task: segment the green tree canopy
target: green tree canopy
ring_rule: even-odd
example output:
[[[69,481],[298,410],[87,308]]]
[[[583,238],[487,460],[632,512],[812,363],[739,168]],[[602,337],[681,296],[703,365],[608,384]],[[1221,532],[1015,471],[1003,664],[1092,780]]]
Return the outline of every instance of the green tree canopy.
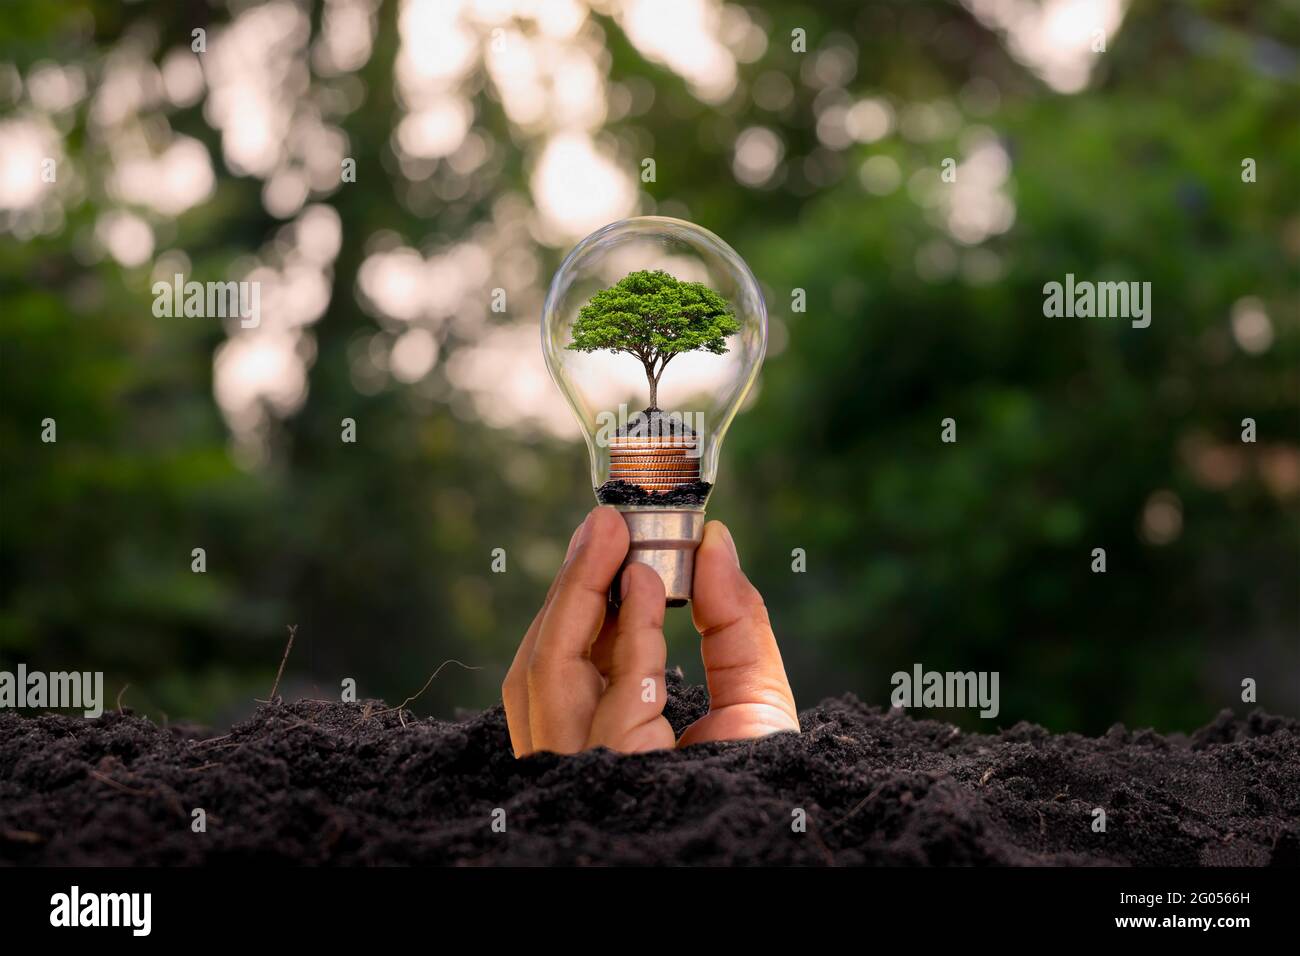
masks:
[[[662,270],[632,272],[614,285],[596,293],[579,312],[569,349],[586,352],[605,350],[633,355],[643,364],[650,389],[649,409],[657,409],[657,389],[664,369],[675,355],[693,351],[705,351],[716,354],[727,353],[726,337],[739,332],[740,325],[725,298],[701,283],[680,281]]]

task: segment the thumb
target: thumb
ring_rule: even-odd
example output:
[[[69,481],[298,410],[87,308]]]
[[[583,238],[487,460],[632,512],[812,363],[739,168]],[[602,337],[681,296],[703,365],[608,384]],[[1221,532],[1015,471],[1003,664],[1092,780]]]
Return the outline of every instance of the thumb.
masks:
[[[738,705],[761,705],[778,724],[788,717],[788,729],[799,730],[797,713],[777,642],[762,597],[740,568],[735,543],[724,524],[712,520],[705,525],[703,540],[696,553],[693,598],[693,620],[702,637],[701,651],[707,679],[711,712]]]

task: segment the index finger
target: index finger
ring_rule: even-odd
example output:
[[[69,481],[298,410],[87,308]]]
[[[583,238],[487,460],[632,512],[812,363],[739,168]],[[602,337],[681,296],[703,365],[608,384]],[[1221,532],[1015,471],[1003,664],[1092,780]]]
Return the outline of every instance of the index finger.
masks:
[[[533,748],[561,752],[576,752],[584,747],[597,701],[603,689],[603,680],[589,658],[590,649],[604,621],[610,587],[628,551],[628,533],[625,520],[613,507],[604,506],[593,511],[570,560],[560,576],[554,596],[545,611],[528,666],[529,720]]]
[[[566,550],[564,561],[548,589],[543,602],[536,614],[518,648],[502,685],[502,697],[513,751],[517,757],[525,756],[533,751],[528,711],[529,705],[527,682],[527,671],[544,615],[552,600],[559,584],[561,576],[575,550],[586,523],[585,519],[574,531]]]

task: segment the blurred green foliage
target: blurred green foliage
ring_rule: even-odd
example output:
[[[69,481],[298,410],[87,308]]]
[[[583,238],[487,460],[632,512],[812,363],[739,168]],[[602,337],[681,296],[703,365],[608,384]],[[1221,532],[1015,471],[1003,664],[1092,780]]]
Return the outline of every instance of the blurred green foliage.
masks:
[[[886,705],[891,672],[911,668],[1000,670],[1003,726],[1024,718],[1055,728],[1099,732],[1115,721],[1183,731],[1240,702],[1240,680],[1255,677],[1267,710],[1300,710],[1300,527],[1295,476],[1300,402],[1300,145],[1297,14],[1294,4],[1136,2],[1082,94],[1053,93],[958,3],[834,2],[753,5],[772,40],[725,105],[703,105],[676,75],[648,61],[602,16],[615,81],[644,77],[655,88],[654,108],[608,127],[658,158],[658,180],[643,187],[661,211],[691,218],[731,242],[764,284],[775,324],[757,400],[732,426],[710,512],[731,525],[747,571],[766,596],[800,704],[843,691]],[[491,428],[395,385],[361,396],[349,378],[348,347],[375,324],[357,305],[354,281],[371,234],[390,229],[414,245],[456,239],[485,216],[495,194],[526,186],[526,163],[512,150],[488,187],[427,217],[408,209],[391,151],[396,5],[384,4],[373,55],[359,73],[368,98],[344,125],[363,176],[328,199],[345,223],[330,307],[320,324],[306,407],[275,428],[265,468],[237,466],[212,391],[212,351],[224,339],[218,323],[153,318],[147,284],[107,261],[87,266],[73,248],[106,200],[92,194],[52,237],[0,240],[3,335],[0,434],[0,660],[49,669],[102,668],[127,705],[172,716],[224,721],[270,690],[290,623],[300,626],[285,684],[289,692],[334,697],[344,676],[357,678],[362,695],[404,700],[448,657],[481,669],[446,668],[414,706],[424,714],[489,704],[573,527],[592,503],[582,445]],[[897,135],[836,151],[821,146],[804,58],[847,39],[858,49],[850,94],[962,104],[973,79],[999,93],[986,124],[1010,156],[1015,225],[979,246],[980,259],[925,217],[907,181],[963,150],[954,138],[915,143]],[[7,3],[0,12],[0,58],[25,73],[40,59],[94,64],[121,38],[147,24],[162,51],[189,43],[191,25],[229,18],[220,6],[159,2]],[[171,245],[187,250],[197,275],[219,275],[280,225],[262,209],[258,180],[230,176],[199,105],[170,116],[173,127],[205,142],[218,170],[216,195],[176,220]],[[1154,322],[1142,331],[1121,320],[1043,318],[1042,285],[1066,277],[1151,281]],[[778,186],[747,188],[731,172],[735,136],[754,124],[779,132],[789,174]],[[1272,345],[1256,355],[1235,345],[1229,315],[1242,297],[1257,297],[1272,320]],[[1159,545],[1140,533],[1146,504],[1160,491],[1177,497],[1183,517],[1175,538]],[[670,659],[698,679],[698,652],[687,612],[670,612]],[[904,181],[883,196],[865,190],[857,172],[868,156],[890,156]],[[755,77],[775,71],[791,78],[793,101],[773,112],[747,95]],[[1236,462],[1232,480],[1208,483],[1196,462],[1210,448]],[[475,122],[512,141],[499,102],[480,92]],[[80,118],[65,136],[70,154],[92,150]],[[809,54],[793,53],[785,39],[796,25],[808,31]],[[512,555],[511,574],[489,573],[493,547]],[[338,421],[359,422],[359,444],[340,444]],[[1257,420],[1259,443],[1240,443],[1242,418]],[[194,546],[207,548],[208,573],[190,573]],[[544,248],[544,284],[566,250]],[[42,419],[57,420],[58,444],[40,442]],[[1090,573],[1094,547],[1107,549],[1107,574]],[[1258,182],[1241,182],[1242,157],[1258,161]],[[958,442],[940,442],[941,420],[956,419]],[[922,279],[926,255],[954,266]],[[791,572],[792,549],[806,549],[807,573]],[[791,312],[793,289],[806,290],[807,312]]]

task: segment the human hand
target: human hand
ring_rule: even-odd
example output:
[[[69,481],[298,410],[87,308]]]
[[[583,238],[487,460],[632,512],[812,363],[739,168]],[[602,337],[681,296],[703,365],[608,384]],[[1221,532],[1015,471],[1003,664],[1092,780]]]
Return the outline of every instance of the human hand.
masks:
[[[519,648],[501,689],[513,748],[518,757],[538,751],[569,753],[600,746],[629,753],[717,740],[742,739],[799,728],[793,698],[761,597],[741,572],[730,535],[720,522],[708,522],[696,557],[694,621],[703,636],[702,649],[711,700],[710,713],[690,726],[678,742],[662,712],[666,699],[664,673],[667,651],[662,629],[665,607],[663,583],[653,570],[634,561],[622,572],[620,608],[608,607],[608,591],[628,552],[627,524],[614,508],[595,508],[572,536],[564,563]]]

